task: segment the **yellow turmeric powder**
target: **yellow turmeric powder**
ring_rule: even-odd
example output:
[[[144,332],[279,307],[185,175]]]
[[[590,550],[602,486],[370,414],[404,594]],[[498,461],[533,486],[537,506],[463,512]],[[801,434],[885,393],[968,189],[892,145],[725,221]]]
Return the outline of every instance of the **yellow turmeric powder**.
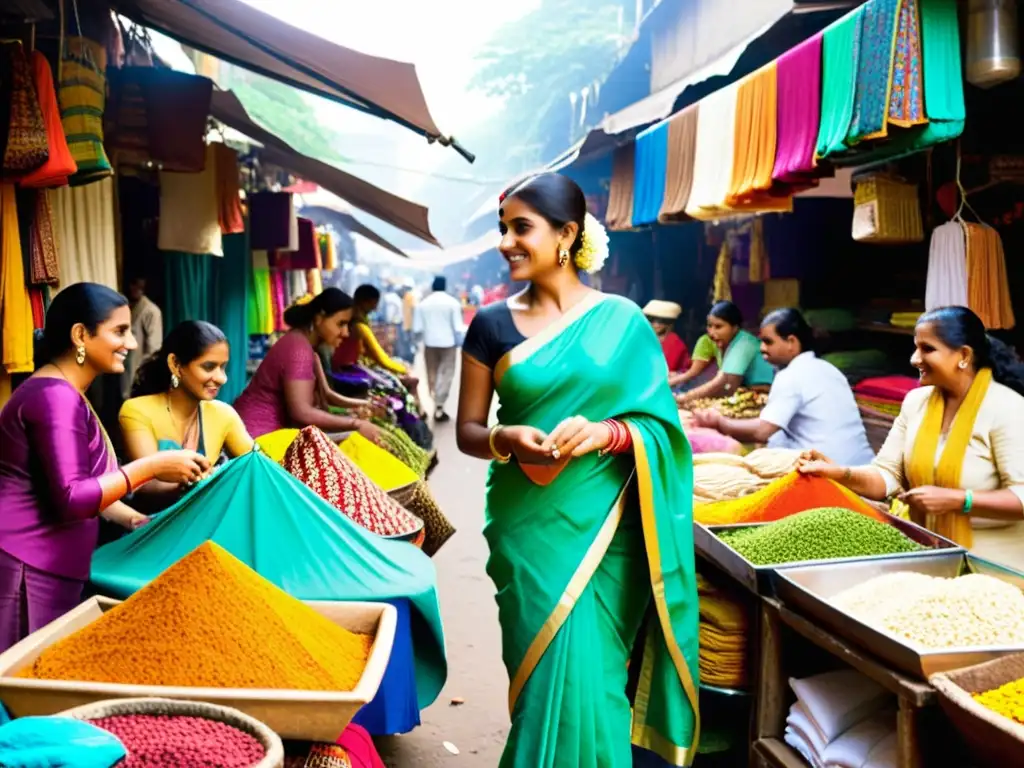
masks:
[[[89,681],[145,685],[351,691],[362,676],[373,638],[343,629],[272,584],[216,544],[208,541],[174,564],[151,583],[89,625],[45,650],[33,664],[20,672],[18,676],[42,679]]]
[[[1024,677],[1017,680],[1007,683],[996,689],[978,694],[974,694],[973,698],[984,706],[995,712],[1024,725]]]

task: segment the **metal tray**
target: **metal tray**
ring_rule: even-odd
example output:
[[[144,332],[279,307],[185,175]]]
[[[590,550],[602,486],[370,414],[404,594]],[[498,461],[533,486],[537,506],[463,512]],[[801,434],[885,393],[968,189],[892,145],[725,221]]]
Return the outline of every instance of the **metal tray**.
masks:
[[[759,566],[752,563],[718,537],[718,532],[765,526],[773,523],[740,524],[709,526],[694,522],[694,543],[696,552],[722,569],[750,591],[762,596],[773,596],[775,592],[775,573],[782,569],[865,561],[905,560],[926,557],[939,550],[961,553],[965,550],[959,545],[909,521],[885,513],[885,521],[928,549],[919,552],[901,553],[826,560],[817,560]]]
[[[911,571],[934,577],[952,578],[971,572],[981,573],[1010,583],[1024,591],[1024,573],[975,557],[964,552],[947,551],[910,559],[839,562],[811,567],[793,567],[778,570],[776,587],[778,596],[784,604],[815,620],[837,635],[854,642],[894,668],[916,677],[926,679],[932,674],[965,667],[1011,654],[1024,652],[1024,645],[938,649],[934,650],[921,649],[894,635],[869,625],[831,604],[830,599],[845,590],[875,577],[901,571]]]

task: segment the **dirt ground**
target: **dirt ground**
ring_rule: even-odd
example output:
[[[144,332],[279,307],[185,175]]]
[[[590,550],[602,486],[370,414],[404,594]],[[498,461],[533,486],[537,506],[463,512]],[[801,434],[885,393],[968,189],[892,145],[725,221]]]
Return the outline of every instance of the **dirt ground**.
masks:
[[[501,642],[493,585],[484,571],[488,550],[482,534],[486,462],[464,457],[456,449],[454,421],[436,427],[435,438],[441,462],[429,481],[439,504],[459,531],[435,557],[449,668],[447,684],[435,704],[422,713],[422,725],[411,733],[377,741],[382,758],[390,768],[434,768],[438,766],[464,766],[468,768],[491,768],[497,766],[508,728],[507,693],[508,680],[501,658]],[[452,755],[443,744],[450,741],[460,752]],[[450,409],[454,416],[457,394],[452,394]],[[452,706],[453,698],[465,701],[460,706]]]

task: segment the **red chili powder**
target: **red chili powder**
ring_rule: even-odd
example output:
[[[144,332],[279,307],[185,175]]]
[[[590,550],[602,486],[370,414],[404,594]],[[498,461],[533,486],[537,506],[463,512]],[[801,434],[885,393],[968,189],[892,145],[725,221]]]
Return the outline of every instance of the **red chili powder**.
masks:
[[[126,758],[117,764],[117,768],[250,768],[265,757],[265,750],[256,738],[232,726],[205,718],[184,716],[119,715],[92,720],[92,724],[113,734],[122,742],[128,753]]]

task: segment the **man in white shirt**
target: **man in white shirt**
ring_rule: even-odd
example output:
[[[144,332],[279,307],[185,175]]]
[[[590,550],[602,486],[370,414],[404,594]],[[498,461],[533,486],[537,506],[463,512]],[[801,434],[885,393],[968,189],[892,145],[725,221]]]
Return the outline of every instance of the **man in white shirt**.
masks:
[[[458,347],[464,332],[461,303],[446,292],[446,277],[438,276],[433,283],[433,292],[416,306],[414,318],[414,332],[423,338],[428,383],[435,406],[435,421],[440,423],[451,420],[445,410],[454,377]]]
[[[697,425],[715,429],[742,442],[767,443],[768,447],[801,450],[816,450],[843,466],[862,466],[870,463],[874,458],[854,396],[846,377],[833,365],[816,357],[812,350],[813,332],[799,311],[791,308],[773,311],[762,321],[760,337],[762,356],[779,370],[771,387],[767,404],[757,419],[728,419],[716,411],[702,411],[695,416]]]
[[[138,343],[137,348],[129,352],[125,362],[125,370],[121,378],[122,398],[129,399],[136,373],[141,364],[161,348],[163,340],[162,314],[160,308],[145,295],[146,283],[145,278],[134,278],[127,283],[126,292],[130,307],[132,332]]]

